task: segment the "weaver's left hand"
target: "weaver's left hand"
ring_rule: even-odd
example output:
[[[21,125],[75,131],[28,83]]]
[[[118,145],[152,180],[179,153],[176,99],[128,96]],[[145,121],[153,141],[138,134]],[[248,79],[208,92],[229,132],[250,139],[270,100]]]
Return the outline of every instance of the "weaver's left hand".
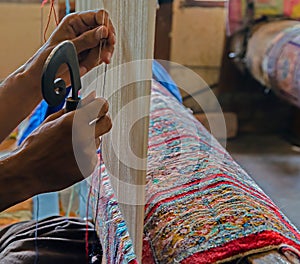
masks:
[[[54,47],[61,42],[65,40],[72,40],[77,50],[80,67],[80,73],[83,75],[94,67],[103,62],[109,64],[114,50],[115,41],[115,30],[109,17],[108,13],[104,10],[100,10],[98,11],[91,11],[74,13],[65,17],[46,43],[46,47]],[[60,73],[60,75],[65,75],[69,69],[65,68]],[[63,77],[67,80],[68,75]]]
[[[0,109],[0,119],[2,126],[0,132],[0,142],[25,118],[29,115],[42,99],[41,83],[43,67],[47,58],[53,49],[62,41],[69,40],[73,42],[76,48],[80,66],[80,73],[83,75],[101,62],[109,63],[114,50],[115,40],[115,31],[107,12],[103,10],[97,11],[90,11],[74,13],[65,17],[44,45],[23,65],[4,80],[0,85],[0,96],[1,100]],[[63,78],[68,86],[70,83],[70,75],[66,65],[59,69],[57,77]],[[9,115],[6,113],[10,111]]]
[[[29,74],[33,85],[37,86],[36,89],[41,90],[40,83],[42,72],[42,68],[48,56],[57,45],[63,41],[70,40],[74,43],[77,51],[80,68],[80,75],[82,76],[96,66],[103,62],[108,64],[110,63],[116,41],[115,36],[115,30],[107,12],[104,10],[99,10],[97,11],[88,11],[73,13],[65,17],[51,35],[48,40],[39,50],[24,66],[25,71]],[[63,65],[58,72],[58,77],[63,78],[68,86],[70,83],[70,78],[68,69],[66,65]]]

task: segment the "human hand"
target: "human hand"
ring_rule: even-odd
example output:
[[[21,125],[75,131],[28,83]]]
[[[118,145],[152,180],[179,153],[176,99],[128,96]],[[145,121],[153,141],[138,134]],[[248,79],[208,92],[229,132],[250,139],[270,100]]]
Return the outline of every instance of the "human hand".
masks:
[[[89,11],[73,13],[65,17],[51,35],[48,40],[39,50],[24,66],[26,72],[29,72],[31,82],[40,92],[40,82],[44,63],[51,51],[61,42],[67,40],[72,40],[77,51],[80,69],[80,75],[82,76],[96,66],[103,62],[106,63],[110,63],[116,41],[115,36],[115,30],[107,12],[103,10],[99,10],[97,11]],[[65,80],[66,84],[70,85],[70,78],[67,65],[63,65],[58,71],[57,76]]]
[[[81,106],[78,110],[66,113],[62,110],[48,117],[41,126],[34,131],[23,143],[20,147],[19,155],[23,155],[25,170],[30,175],[31,185],[35,194],[45,192],[61,190],[79,181],[88,176],[93,172],[98,160],[96,150],[100,144],[99,137],[109,131],[112,125],[111,120],[107,113],[108,111],[108,104],[106,100],[102,98],[95,98],[95,94],[91,94],[83,100]],[[100,118],[94,125],[89,125],[95,118]]]
[[[31,113],[42,99],[41,83],[43,67],[47,58],[53,49],[60,43],[65,40],[71,40],[76,47],[79,60],[81,76],[101,62],[109,63],[114,49],[115,39],[114,28],[108,16],[107,12],[100,10],[98,11],[91,11],[75,13],[65,17],[44,45],[23,65],[4,80],[0,86],[0,96],[1,100],[0,109],[0,118],[2,126],[0,132],[0,142],[5,139],[14,128]],[[70,83],[69,73],[66,65],[58,70],[58,77],[62,77],[68,86]]]
[[[109,64],[114,50],[115,41],[115,30],[109,17],[108,13],[104,10],[100,10],[98,11],[91,11],[74,13],[65,17],[57,28],[50,37],[46,44],[53,48],[58,44],[65,40],[72,40],[76,48],[78,55],[81,75],[83,75],[94,67],[103,62]],[[66,66],[61,71],[61,75],[66,75],[64,79],[69,76],[65,74],[68,70]]]

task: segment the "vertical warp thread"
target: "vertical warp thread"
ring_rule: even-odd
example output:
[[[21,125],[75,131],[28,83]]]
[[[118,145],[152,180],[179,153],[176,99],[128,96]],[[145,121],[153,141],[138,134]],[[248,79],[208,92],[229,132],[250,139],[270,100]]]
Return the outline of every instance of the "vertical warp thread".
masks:
[[[80,6],[76,4],[76,10],[81,11],[98,8],[101,3],[110,13],[110,16],[116,24],[116,34],[120,40],[115,44],[114,59],[110,67],[114,70],[114,77],[107,79],[106,88],[106,96],[111,104],[110,113],[114,122],[114,140],[118,149],[112,149],[110,140],[111,136],[103,137],[102,146],[105,150],[102,154],[109,172],[113,176],[119,177],[121,182],[133,182],[130,173],[137,174],[136,171],[128,167],[128,169],[119,162],[118,158],[120,154],[119,150],[123,147],[124,133],[130,130],[128,116],[122,113],[122,118],[116,122],[114,118],[125,103],[143,94],[148,95],[148,90],[144,92],[139,89],[139,85],[132,85],[134,89],[119,89],[121,84],[133,75],[138,73],[126,68],[126,74],[123,69],[119,70],[118,66],[131,61],[152,58],[154,23],[154,15],[155,11],[154,6],[155,0],[150,0],[77,0],[76,3],[80,1]],[[142,239],[140,230],[143,228],[143,208],[138,206],[124,207],[120,203],[121,210],[130,227],[130,234],[134,240],[134,244],[138,245],[137,251],[140,252]],[[116,247],[110,237],[103,237],[104,241],[104,250],[109,254],[115,254],[109,250]],[[113,183],[114,194],[125,196],[123,191],[124,187],[116,182]],[[142,136],[137,138],[140,140],[145,152],[147,148],[147,142],[141,142],[147,138]],[[145,179],[145,174],[142,170],[140,174],[138,171],[137,179],[141,178]],[[147,128],[137,131],[142,135],[147,134]],[[125,199],[135,197],[135,193],[130,192]],[[102,227],[96,226],[101,238]],[[149,88],[147,83],[141,87]],[[97,193],[91,195],[97,199]],[[117,255],[110,255],[112,260]],[[99,202],[101,210],[102,198]],[[115,237],[116,243],[118,243],[118,237]],[[146,105],[139,105],[143,109]],[[97,225],[101,225],[100,218]],[[95,85],[98,80],[96,75]],[[142,32],[141,36],[138,32]],[[103,193],[101,191],[101,199]]]
[[[98,179],[99,183],[97,193],[97,199],[95,212],[94,231],[96,234],[96,226],[98,214],[101,188],[101,182],[102,174],[101,176],[102,164],[102,158],[101,153],[102,145],[102,141],[101,139],[99,148],[97,152],[98,153],[99,153],[100,158],[100,162],[98,170]],[[91,184],[88,196],[87,204],[86,217],[87,224],[86,224],[85,245],[87,263],[88,263],[89,257],[89,245],[88,238],[89,240],[88,233],[88,218],[89,206],[92,189],[92,184]],[[102,34],[100,37],[99,51],[98,56],[98,63],[102,62],[101,61],[101,55],[103,47],[105,47],[106,43],[105,38],[103,41],[102,38]],[[107,64],[105,64],[105,67],[103,79],[102,93],[102,97],[104,97],[105,84],[106,80]],[[97,74],[96,79],[97,77],[96,86],[96,90],[98,86],[99,69],[100,67],[99,65],[97,69]],[[102,25],[105,25],[105,16],[103,16]],[[107,25],[108,25],[109,19],[108,17]]]

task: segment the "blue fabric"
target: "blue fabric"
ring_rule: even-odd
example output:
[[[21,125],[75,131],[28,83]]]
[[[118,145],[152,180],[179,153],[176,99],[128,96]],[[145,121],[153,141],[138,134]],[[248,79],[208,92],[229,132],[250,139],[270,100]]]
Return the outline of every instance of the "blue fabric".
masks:
[[[29,120],[29,123],[27,127],[19,139],[18,144],[19,145],[25,140],[30,133],[34,130],[44,121],[46,113],[48,106],[48,104],[43,100],[31,116]]]
[[[160,63],[155,60],[153,60],[152,70],[153,72],[153,78],[166,88],[181,104],[182,102],[182,98],[179,90],[177,86],[171,77],[165,69]]]
[[[39,195],[33,197],[33,219],[36,220],[40,220],[44,219],[48,217],[55,216],[59,215],[59,196],[57,192],[52,192],[50,193],[39,194]]]

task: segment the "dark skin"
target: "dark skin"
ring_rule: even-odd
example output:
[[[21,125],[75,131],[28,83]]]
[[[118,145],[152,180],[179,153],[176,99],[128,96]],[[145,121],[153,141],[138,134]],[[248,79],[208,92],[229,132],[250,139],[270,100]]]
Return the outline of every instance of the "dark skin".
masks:
[[[24,141],[22,145],[7,158],[0,160],[0,211],[40,193],[60,190],[77,182],[88,176],[94,169],[97,162],[96,149],[99,144],[99,137],[109,131],[112,125],[108,112],[108,102],[103,98],[95,98],[95,94],[93,93],[82,101],[81,107],[75,111],[67,113],[63,110],[48,117],[42,125],[38,128]],[[113,53],[115,41],[115,33],[114,28],[106,12],[102,10],[76,13],[65,17],[44,45],[21,67],[9,76],[0,86],[0,118],[1,122],[0,137],[0,142],[4,140],[9,134],[25,117],[29,115],[42,99],[41,88],[41,82],[42,68],[46,59],[55,46],[65,40],[71,40],[76,48],[80,66],[80,74],[83,75],[93,68],[101,63],[109,63]],[[67,68],[61,67],[58,72],[58,76],[69,82],[69,74]],[[95,118],[99,119],[94,125],[88,125]],[[101,55],[98,51],[104,40],[106,44],[101,47]],[[74,152],[75,148],[77,152],[75,156]],[[78,167],[78,156],[80,160]]]

